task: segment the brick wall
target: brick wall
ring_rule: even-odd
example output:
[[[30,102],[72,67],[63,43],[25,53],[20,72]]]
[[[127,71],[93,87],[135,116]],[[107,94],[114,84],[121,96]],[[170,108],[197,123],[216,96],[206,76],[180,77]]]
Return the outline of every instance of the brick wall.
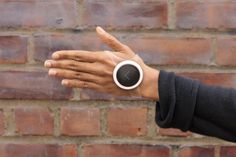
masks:
[[[230,0],[94,0],[0,0],[0,147],[0,157],[113,157],[229,157],[236,156],[236,145],[217,139],[198,135],[190,132],[184,133],[175,129],[159,129],[154,122],[155,108],[155,103],[137,98],[123,97],[117,97],[88,90],[76,90],[65,88],[60,85],[60,80],[47,76],[47,71],[43,66],[43,62],[56,50],[78,49],[91,50],[103,50],[108,49],[97,39],[94,28],[98,25],[104,27],[130,46],[150,65],[155,68],[173,71],[181,75],[198,79],[208,84],[220,85],[226,87],[236,87],[236,38],[235,34],[236,22],[236,2]]]

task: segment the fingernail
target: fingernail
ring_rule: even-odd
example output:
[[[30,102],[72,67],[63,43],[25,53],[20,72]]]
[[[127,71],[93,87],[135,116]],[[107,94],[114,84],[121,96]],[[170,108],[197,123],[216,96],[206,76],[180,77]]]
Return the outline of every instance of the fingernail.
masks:
[[[57,72],[55,70],[51,69],[49,71],[49,75],[56,75]]]
[[[97,31],[101,33],[105,33],[105,30],[99,26],[97,27]]]
[[[57,54],[53,54],[52,57],[54,59],[59,59],[60,56]]]
[[[68,85],[68,81],[66,80],[62,80],[62,85]]]
[[[49,61],[46,61],[45,63],[45,67],[51,67],[52,65],[53,64]]]

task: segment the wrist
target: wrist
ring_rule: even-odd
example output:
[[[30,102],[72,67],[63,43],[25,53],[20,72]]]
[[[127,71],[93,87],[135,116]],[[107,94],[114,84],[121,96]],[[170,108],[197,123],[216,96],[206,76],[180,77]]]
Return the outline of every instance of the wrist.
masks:
[[[144,78],[141,90],[142,96],[142,97],[146,98],[150,100],[158,101],[159,99],[158,85],[159,73],[160,73],[159,70],[157,70],[153,68],[146,66],[145,70],[144,71]]]

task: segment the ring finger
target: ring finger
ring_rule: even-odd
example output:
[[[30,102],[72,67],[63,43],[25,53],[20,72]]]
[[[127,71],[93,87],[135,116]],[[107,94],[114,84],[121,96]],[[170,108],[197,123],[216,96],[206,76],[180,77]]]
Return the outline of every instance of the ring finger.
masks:
[[[93,83],[102,84],[104,79],[103,77],[88,73],[75,71],[71,70],[63,69],[50,69],[48,73],[49,73],[50,76],[54,76],[63,78],[68,79],[76,79],[84,81],[93,82]]]

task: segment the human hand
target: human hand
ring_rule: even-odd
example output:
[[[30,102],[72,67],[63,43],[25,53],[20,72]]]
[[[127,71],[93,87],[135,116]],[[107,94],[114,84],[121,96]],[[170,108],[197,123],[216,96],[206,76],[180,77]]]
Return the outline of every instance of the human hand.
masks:
[[[62,85],[69,87],[76,88],[87,88],[92,89],[98,91],[116,95],[131,96],[141,96],[150,99],[155,100],[159,100],[158,91],[158,81],[159,71],[152,68],[146,65],[141,58],[132,51],[128,46],[123,44],[114,37],[106,32],[100,27],[97,27],[96,30],[98,35],[102,41],[115,51],[92,51],[83,51],[79,50],[67,51],[58,51],[52,54],[52,60],[45,61],[45,67],[49,68],[49,75],[63,78]],[[115,83],[113,79],[113,71],[116,65],[123,60],[132,60],[139,64],[143,70],[144,77],[142,82],[139,87],[131,90],[124,90],[118,87]]]

